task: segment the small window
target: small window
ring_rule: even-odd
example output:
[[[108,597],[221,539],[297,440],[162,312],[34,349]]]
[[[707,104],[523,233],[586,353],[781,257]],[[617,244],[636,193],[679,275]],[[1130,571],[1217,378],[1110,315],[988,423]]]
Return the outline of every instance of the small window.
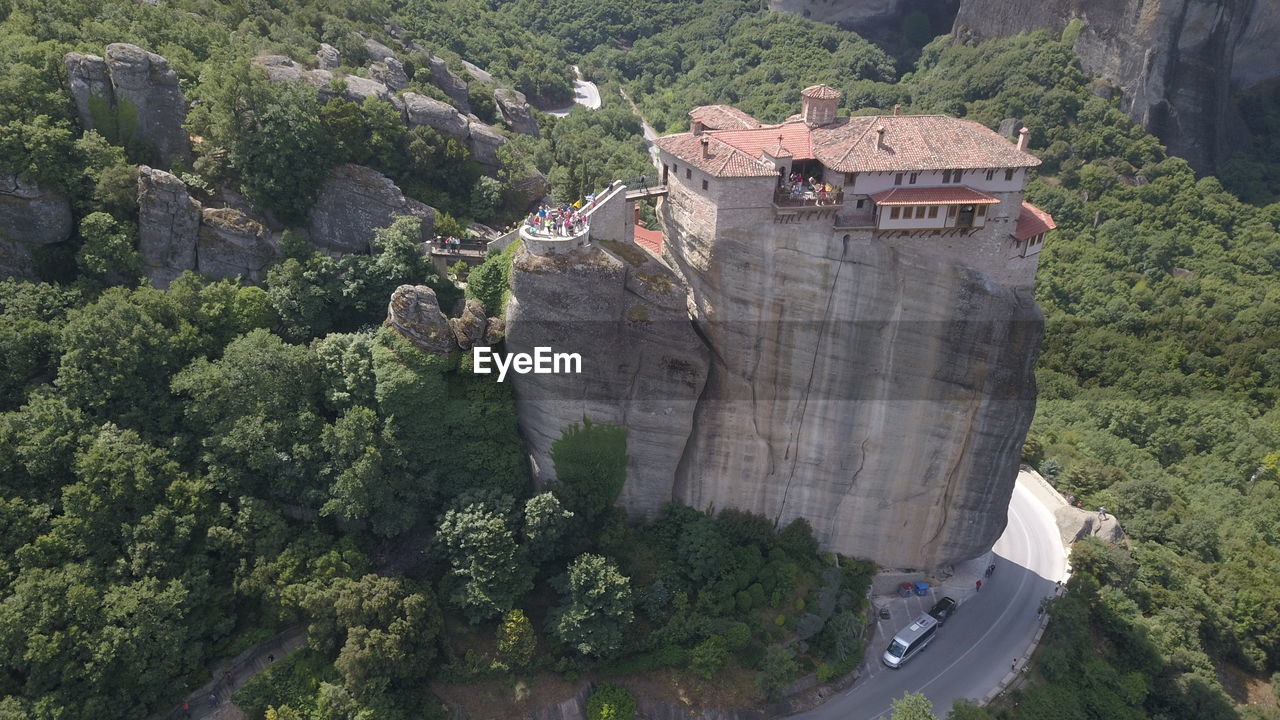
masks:
[[[946,184],[951,182],[951,170],[944,170],[942,174],[942,183]]]
[[[925,217],[926,210],[926,206],[918,206],[915,211],[915,217],[918,219]]]
[[[954,170],[952,176],[952,183],[960,183],[962,179],[964,171],[962,170]]]
[[[852,189],[856,182],[857,173],[845,173],[845,185]]]
[[[1014,177],[1014,169],[1005,169],[1005,181],[1012,181]]]
[[[928,210],[928,218],[937,218],[938,214],[938,206],[930,206]]]
[[[709,186],[709,185],[708,181],[704,179],[701,184],[703,190],[707,190]]]
[[[977,216],[982,217],[986,216],[986,205],[979,205],[976,212]]]
[[[950,218],[955,217],[956,213],[956,206],[953,205],[948,207],[948,212],[947,216]]]
[[[986,172],[986,180],[989,181],[993,180],[995,169],[988,169]]]
[[[918,173],[910,173],[909,184],[916,184],[918,177]]]
[[[856,203],[856,207],[858,208],[862,208],[864,207],[865,199],[858,199]]]
[[[896,173],[894,183],[896,185],[901,185],[903,180],[903,173]]]
[[[678,173],[678,164],[673,162],[672,167],[672,171]]]
[[[890,219],[899,219],[900,215],[900,208],[896,206],[890,209]]]
[[[686,169],[686,179],[691,179],[691,169],[687,168]]]

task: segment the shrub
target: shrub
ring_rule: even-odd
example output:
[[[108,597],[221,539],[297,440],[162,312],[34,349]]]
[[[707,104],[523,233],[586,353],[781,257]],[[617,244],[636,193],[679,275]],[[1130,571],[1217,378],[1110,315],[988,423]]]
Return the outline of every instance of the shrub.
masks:
[[[694,672],[705,679],[711,679],[727,662],[729,658],[726,640],[722,637],[717,635],[713,635],[695,647],[692,653],[690,667]]]
[[[603,684],[590,697],[587,704],[587,720],[634,720],[636,711],[636,703],[634,698],[628,690],[614,685]]]

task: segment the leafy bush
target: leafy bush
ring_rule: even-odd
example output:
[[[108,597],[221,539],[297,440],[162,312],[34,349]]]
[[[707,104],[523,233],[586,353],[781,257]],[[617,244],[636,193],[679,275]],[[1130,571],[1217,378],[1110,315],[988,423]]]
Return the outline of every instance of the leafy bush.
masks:
[[[603,684],[596,689],[587,701],[587,714],[588,720],[634,720],[636,709],[636,701],[630,692],[624,688],[615,685]]]

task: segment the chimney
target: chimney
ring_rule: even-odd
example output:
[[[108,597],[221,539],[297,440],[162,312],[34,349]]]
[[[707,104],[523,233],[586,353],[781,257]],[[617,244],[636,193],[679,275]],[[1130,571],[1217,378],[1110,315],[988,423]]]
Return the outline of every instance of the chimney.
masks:
[[[877,149],[882,149],[884,146],[883,142],[886,129],[883,125],[876,128],[877,140],[876,145]]]
[[[700,140],[703,158],[710,158],[709,145],[709,140],[705,137]]]
[[[702,121],[696,119],[692,121],[691,132],[695,136],[701,135],[704,129],[704,125]]]
[[[896,117],[900,115],[901,109],[901,104],[895,104],[893,110],[893,115]]]
[[[1020,151],[1026,151],[1029,138],[1029,128],[1023,127],[1019,132],[1019,136],[1017,142],[1016,149]]]

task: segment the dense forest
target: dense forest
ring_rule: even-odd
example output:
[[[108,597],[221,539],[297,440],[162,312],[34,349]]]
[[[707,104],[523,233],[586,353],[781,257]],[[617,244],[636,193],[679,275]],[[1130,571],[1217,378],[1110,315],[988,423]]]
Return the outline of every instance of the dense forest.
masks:
[[[1242,160],[1224,181],[1198,177],[1102,95],[1062,39],[1041,33],[971,46],[940,37],[911,66],[850,32],[760,10],[759,2],[448,0],[229,3],[212,0],[142,3],[0,0],[0,169],[64,191],[74,202],[76,237],[39,258],[45,283],[0,282],[0,719],[134,717],[167,710],[217,662],[288,627],[305,627],[310,644],[245,687],[237,700],[253,718],[429,717],[440,708],[432,691],[554,671],[562,678],[609,678],[687,667],[705,692],[760,701],[807,671],[829,679],[858,663],[865,564],[820,555],[802,522],[783,529],[749,515],[672,507],[652,524],[630,524],[612,509],[627,451],[622,430],[584,422],[555,446],[560,484],[536,493],[525,471],[509,389],[469,374],[465,359],[425,356],[380,323],[390,291],[403,282],[429,284],[447,307],[463,293],[422,259],[404,223],[380,231],[375,254],[327,258],[294,231],[262,287],[183,276],[165,293],[137,281],[135,169],[149,151],[77,126],[60,58],[129,41],[168,57],[194,106],[189,127],[204,140],[192,167],[176,169],[193,188],[230,184],[287,223],[306,215],[321,177],[339,162],[366,163],[457,220],[504,221],[500,187],[531,166],[545,172],[560,200],[648,167],[638,121],[617,93],[624,88],[659,132],[683,129],[689,107],[725,101],[772,122],[794,113],[803,86],[824,81],[844,91],[845,113],[942,112],[994,124],[1015,116],[1032,128],[1031,149],[1044,160],[1028,198],[1056,216],[1036,281],[1048,331],[1038,373],[1040,405],[1023,457],[1084,506],[1113,509],[1130,538],[1123,545],[1077,544],[1069,593],[1057,601],[1029,683],[1004,705],[955,708],[953,719],[1275,719],[1280,630],[1280,212],[1269,164]],[[485,176],[455,141],[387,121],[388,103],[320,102],[251,70],[248,59],[268,51],[307,60],[322,41],[340,48],[357,73],[364,34],[384,39],[389,21],[456,68],[464,58],[547,106],[569,97],[572,61],[602,85],[603,110],[540,118],[541,138],[512,137],[496,179]],[[466,291],[493,311],[503,305],[509,254],[475,268]],[[596,709],[626,716],[627,691],[603,684]],[[418,75],[425,58],[404,53],[416,90],[449,101]],[[1259,128],[1270,127],[1275,101],[1259,97]],[[1277,140],[1260,132],[1255,152],[1266,154]]]

